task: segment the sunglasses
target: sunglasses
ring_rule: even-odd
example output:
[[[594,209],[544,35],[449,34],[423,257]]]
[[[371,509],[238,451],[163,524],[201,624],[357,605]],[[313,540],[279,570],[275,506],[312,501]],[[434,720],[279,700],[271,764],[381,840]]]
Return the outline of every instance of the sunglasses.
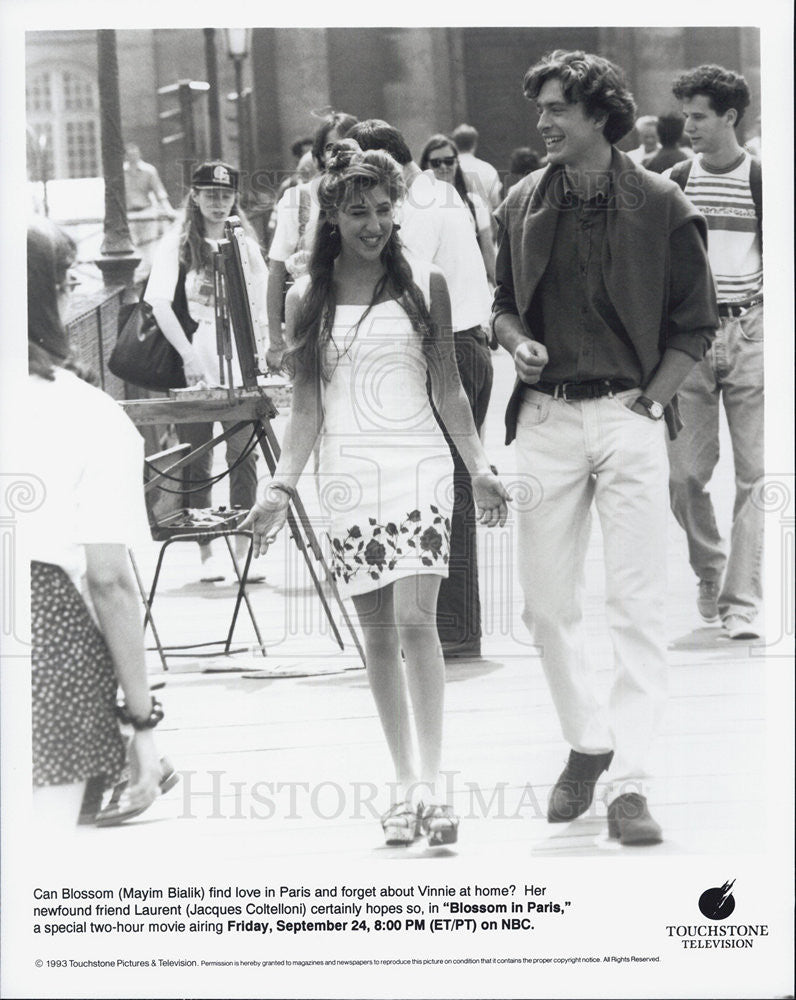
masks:
[[[428,164],[435,169],[443,165],[449,167],[454,165],[457,161],[457,156],[447,156],[445,157],[429,157]]]

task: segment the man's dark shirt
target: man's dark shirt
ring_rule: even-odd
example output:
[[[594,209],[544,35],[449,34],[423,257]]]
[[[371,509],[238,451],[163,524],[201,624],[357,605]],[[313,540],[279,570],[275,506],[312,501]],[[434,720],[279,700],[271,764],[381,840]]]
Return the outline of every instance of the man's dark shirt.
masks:
[[[523,320],[532,337],[546,346],[550,360],[543,373],[544,381],[586,381],[595,378],[627,379],[629,387],[645,383],[641,363],[607,293],[602,270],[607,213],[611,210],[609,201],[584,210],[568,200],[569,187],[564,169],[552,176],[547,196],[559,214],[549,264],[538,284]],[[702,282],[705,268],[705,249],[696,224],[679,226],[668,236],[671,267],[669,277],[671,300],[676,304],[668,319],[676,318],[677,333],[670,335],[671,345],[700,360],[712,340],[714,328],[705,326],[705,297],[692,295],[696,274]],[[496,268],[497,286],[492,318],[505,312],[517,314],[508,235],[504,232],[498,252]],[[579,214],[590,228],[578,228]],[[586,274],[579,273],[585,257]],[[598,336],[601,343],[590,344]],[[650,239],[659,238],[651,231]]]
[[[549,262],[532,300],[529,321],[536,338],[544,343],[550,356],[543,375],[546,382],[585,381],[607,378],[625,381],[627,389],[639,385],[642,379],[641,368],[634,348],[608,296],[602,273],[602,244],[605,237],[607,193],[600,193],[585,202],[571,189],[563,170],[559,176],[561,198],[555,237]]]
[[[679,146],[673,147],[663,147],[656,153],[647,159],[642,161],[642,165],[649,170],[661,174],[675,164],[689,158],[688,154],[683,151]]]

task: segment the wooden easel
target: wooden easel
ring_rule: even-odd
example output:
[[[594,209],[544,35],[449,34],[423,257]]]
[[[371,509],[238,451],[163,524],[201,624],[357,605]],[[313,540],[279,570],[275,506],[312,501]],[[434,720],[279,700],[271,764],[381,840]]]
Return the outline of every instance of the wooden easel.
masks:
[[[257,383],[259,368],[249,292],[251,285],[245,235],[238,219],[234,217],[227,221],[226,236],[214,258],[216,323],[220,389],[197,391],[191,399],[191,390],[173,390],[174,398],[128,400],[120,404],[138,427],[159,423],[234,422],[232,426],[156,475],[144,485],[147,493],[226,439],[247,427],[254,431],[269,472],[273,475],[281,450],[270,420],[279,412],[266,392]],[[320,564],[322,574],[363,662],[366,657],[300,496],[296,494],[289,504],[287,518],[290,535],[303,557],[335,639],[342,650],[345,646],[314,563]],[[244,388],[235,389],[232,376],[232,336],[234,332]]]

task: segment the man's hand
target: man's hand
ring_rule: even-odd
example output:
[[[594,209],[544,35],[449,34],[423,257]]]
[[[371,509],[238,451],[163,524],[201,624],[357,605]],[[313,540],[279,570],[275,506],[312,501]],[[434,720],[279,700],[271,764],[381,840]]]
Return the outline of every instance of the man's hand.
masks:
[[[513,356],[517,375],[521,381],[529,385],[533,385],[540,380],[542,372],[549,359],[545,346],[539,342],[525,339],[515,349]]]

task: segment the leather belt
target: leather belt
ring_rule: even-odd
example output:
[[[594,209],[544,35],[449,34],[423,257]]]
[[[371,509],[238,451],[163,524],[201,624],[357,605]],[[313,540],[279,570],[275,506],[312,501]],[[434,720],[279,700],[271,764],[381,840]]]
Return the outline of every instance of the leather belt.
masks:
[[[574,382],[556,383],[538,382],[526,387],[566,401],[574,401],[599,398],[606,396],[611,396],[618,392],[622,392],[634,387],[628,386],[624,380],[614,380],[605,379],[578,383]]]
[[[732,303],[718,303],[718,312],[720,316],[729,317],[738,317],[748,310],[755,306],[763,303],[763,297],[760,296],[744,302]]]

